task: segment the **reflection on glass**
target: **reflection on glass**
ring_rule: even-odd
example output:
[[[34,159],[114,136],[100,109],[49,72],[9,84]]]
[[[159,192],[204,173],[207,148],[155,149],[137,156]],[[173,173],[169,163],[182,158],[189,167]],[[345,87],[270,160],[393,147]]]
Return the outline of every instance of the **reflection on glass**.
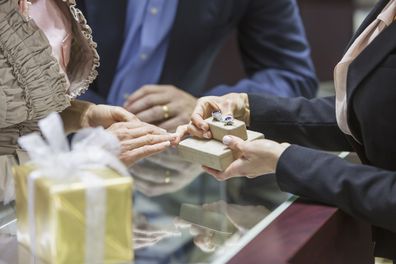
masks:
[[[234,239],[241,236],[267,216],[271,212],[263,206],[244,206],[233,204],[228,204],[223,201],[219,201],[213,203],[200,206],[188,204],[183,204],[180,213],[180,218],[176,219],[176,227],[189,229],[191,234],[194,238],[195,245],[205,252],[214,252],[218,247],[223,246],[233,235]]]
[[[133,194],[134,216],[132,220],[135,255],[135,263],[210,263],[227,253],[239,251],[239,242],[251,234],[251,229],[282,203],[288,199],[289,195],[279,191],[274,177],[269,175],[257,180],[235,179],[225,182],[218,182],[213,178],[196,170],[193,170],[182,175],[189,175],[187,179],[181,180],[182,174],[170,174],[171,181],[165,181],[166,174],[162,172],[140,182],[135,181],[137,186],[145,186]],[[16,232],[15,211],[12,204],[5,207],[0,205],[0,255],[0,263],[29,263],[31,256],[25,248],[19,247],[15,237]],[[171,166],[171,161],[167,164]]]
[[[183,188],[188,185],[198,177],[203,171],[200,165],[187,162],[180,158],[175,149],[169,149],[164,152],[145,159],[132,166],[129,170],[135,181],[135,188],[147,196],[152,197],[175,192]]]

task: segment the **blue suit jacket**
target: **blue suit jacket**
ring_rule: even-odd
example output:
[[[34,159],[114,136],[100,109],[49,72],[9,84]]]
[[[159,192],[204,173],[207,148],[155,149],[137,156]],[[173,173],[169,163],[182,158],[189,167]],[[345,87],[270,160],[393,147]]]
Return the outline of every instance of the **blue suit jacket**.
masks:
[[[171,32],[169,45],[159,84],[172,84],[196,96],[213,93],[240,92],[270,93],[282,96],[301,96],[311,97],[315,95],[317,88],[317,84],[308,46],[303,27],[295,0],[190,0],[179,1],[176,18]],[[107,0],[79,0],[79,4],[93,30],[94,39],[98,44],[98,51],[101,58],[101,65],[98,78],[84,98],[99,103],[103,103],[109,92],[123,44],[126,4],[127,0],[118,0],[117,4]],[[205,84],[213,61],[228,35],[236,29],[238,33],[238,40],[245,71],[249,77],[235,86],[218,88],[212,92],[205,89]]]

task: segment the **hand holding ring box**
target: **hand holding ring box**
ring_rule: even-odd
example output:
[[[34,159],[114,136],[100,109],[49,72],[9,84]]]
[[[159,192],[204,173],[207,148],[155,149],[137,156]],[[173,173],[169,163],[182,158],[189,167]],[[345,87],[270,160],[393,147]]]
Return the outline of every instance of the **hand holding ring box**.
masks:
[[[223,172],[235,159],[235,158],[231,150],[225,145],[222,142],[223,136],[230,135],[236,136],[248,141],[252,141],[265,138],[263,134],[253,131],[247,130],[245,123],[239,120],[233,120],[232,124],[219,121],[212,117],[205,120],[209,125],[210,129],[214,139],[202,139],[190,137],[180,142],[177,148],[180,156],[186,160],[191,162],[200,164]]]

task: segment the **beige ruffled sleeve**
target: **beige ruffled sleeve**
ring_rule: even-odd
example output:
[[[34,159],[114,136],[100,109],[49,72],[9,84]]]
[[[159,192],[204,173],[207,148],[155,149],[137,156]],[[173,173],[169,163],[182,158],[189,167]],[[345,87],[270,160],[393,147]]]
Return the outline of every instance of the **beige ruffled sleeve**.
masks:
[[[92,39],[92,32],[81,12],[75,6],[75,2],[63,0],[66,10],[71,13],[73,37],[70,61],[66,71],[70,81],[70,88],[64,74],[60,73],[58,61],[52,56],[50,45],[45,35],[36,25],[33,20],[28,20],[18,12],[18,0],[0,1],[0,129],[22,123],[26,121],[42,119],[52,112],[60,112],[70,106],[70,100],[86,91],[97,75],[96,69],[99,65],[99,57],[96,51],[96,45]]]
[[[59,66],[55,58],[51,57],[51,49],[44,34],[32,23],[24,20],[17,10],[15,1],[3,1],[0,5],[0,99],[1,105],[0,124],[0,128],[7,127],[27,120],[40,119],[48,115],[49,112],[56,111],[60,111],[69,106],[69,99],[65,92],[68,88],[64,76],[59,74]]]

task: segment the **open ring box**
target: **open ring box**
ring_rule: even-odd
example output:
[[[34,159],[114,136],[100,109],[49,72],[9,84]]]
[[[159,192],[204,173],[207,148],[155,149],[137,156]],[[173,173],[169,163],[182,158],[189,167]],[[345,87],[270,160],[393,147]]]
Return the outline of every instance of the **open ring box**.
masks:
[[[245,123],[239,120],[234,120],[233,124],[227,125],[211,117],[205,120],[209,125],[209,126],[214,139],[202,139],[191,137],[184,140],[177,147],[179,154],[183,159],[193,163],[197,163],[216,170],[223,171],[234,161],[236,157],[230,149],[225,145],[222,142],[223,137],[227,135],[231,135],[239,137],[247,141],[253,141],[259,139],[264,139],[264,134],[253,131],[247,130]]]

